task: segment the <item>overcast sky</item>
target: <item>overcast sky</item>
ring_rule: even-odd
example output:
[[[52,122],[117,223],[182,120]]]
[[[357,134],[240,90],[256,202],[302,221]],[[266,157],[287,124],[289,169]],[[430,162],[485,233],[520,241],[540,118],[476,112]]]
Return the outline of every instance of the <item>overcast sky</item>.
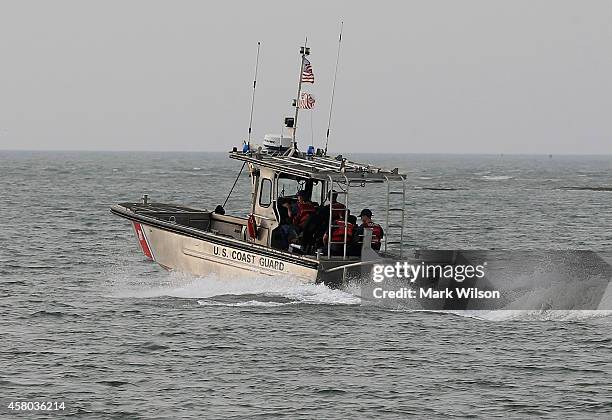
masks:
[[[319,148],[324,142],[340,20],[345,22],[330,146],[331,151],[470,153],[612,153],[612,1],[507,0],[503,1],[281,1],[4,1],[0,5],[0,149],[41,149],[226,151],[246,138],[257,40],[262,44],[254,123],[254,139],[279,131],[284,115],[292,115],[290,103],[296,92],[300,45],[308,35],[316,83],[308,89],[317,97],[316,110],[302,112],[298,135],[302,149],[313,141]]]

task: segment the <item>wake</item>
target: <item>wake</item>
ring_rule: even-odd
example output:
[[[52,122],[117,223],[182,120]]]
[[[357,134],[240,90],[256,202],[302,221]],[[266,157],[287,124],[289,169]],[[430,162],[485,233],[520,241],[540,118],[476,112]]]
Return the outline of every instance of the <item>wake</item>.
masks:
[[[115,285],[112,296],[120,298],[139,298],[172,297],[190,299],[199,299],[198,303],[203,306],[279,306],[296,304],[343,305],[357,305],[361,304],[361,299],[348,291],[331,289],[322,284],[306,284],[290,277],[255,277],[226,278],[213,275],[199,277],[177,272],[170,272],[166,278],[156,283],[140,283],[136,285],[123,284]]]
[[[495,310],[428,310],[417,308],[386,307],[362,294],[361,287],[357,284],[350,284],[342,289],[332,289],[322,284],[308,284],[289,277],[252,277],[226,278],[213,275],[198,277],[178,272],[171,272],[136,282],[132,277],[124,273],[112,279],[113,286],[109,297],[146,299],[160,297],[170,297],[186,299],[196,299],[198,304],[204,307],[224,306],[229,307],[279,307],[298,304],[355,306],[360,305],[379,307],[384,311],[446,315],[462,317],[485,321],[578,321],[611,317],[612,310],[558,310],[552,309],[528,310],[507,308]]]
[[[581,321],[611,317],[612,310],[502,310],[488,311],[480,310],[448,311],[441,311],[454,315],[488,321]]]

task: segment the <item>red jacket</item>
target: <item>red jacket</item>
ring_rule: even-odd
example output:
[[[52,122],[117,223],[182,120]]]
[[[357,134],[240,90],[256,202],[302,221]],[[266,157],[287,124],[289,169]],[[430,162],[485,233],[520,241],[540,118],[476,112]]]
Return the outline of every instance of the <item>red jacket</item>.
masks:
[[[359,228],[358,234],[363,235],[364,228],[368,228],[372,229],[372,245],[371,245],[374,250],[380,250],[381,246],[381,241],[384,235],[383,230],[381,226],[373,222],[372,222],[362,224]],[[359,239],[361,243],[363,240],[361,236]]]
[[[331,237],[333,243],[344,243],[345,226],[345,222],[342,220],[337,220],[336,223],[337,227],[333,228]],[[355,225],[351,223],[347,223],[346,234],[347,232],[347,243],[351,242],[355,229]],[[325,233],[324,240],[327,244],[327,238],[329,234]]]
[[[306,222],[309,216],[315,212],[316,210],[315,206],[309,202],[304,202],[302,203],[298,203],[298,212],[292,218],[293,224],[302,228]]]

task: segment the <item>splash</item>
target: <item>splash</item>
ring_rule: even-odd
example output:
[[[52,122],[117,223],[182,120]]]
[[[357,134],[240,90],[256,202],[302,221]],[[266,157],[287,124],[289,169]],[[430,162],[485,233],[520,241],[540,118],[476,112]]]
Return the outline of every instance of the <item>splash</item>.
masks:
[[[362,302],[359,297],[347,291],[331,289],[322,284],[306,284],[294,278],[284,277],[251,277],[227,278],[214,275],[203,277],[196,277],[172,271],[168,276],[153,283],[141,282],[135,286],[124,283],[119,285],[115,284],[113,296],[123,298],[149,298],[166,296],[171,297],[194,299],[198,299],[201,306],[280,306],[298,303],[332,305],[358,305]]]

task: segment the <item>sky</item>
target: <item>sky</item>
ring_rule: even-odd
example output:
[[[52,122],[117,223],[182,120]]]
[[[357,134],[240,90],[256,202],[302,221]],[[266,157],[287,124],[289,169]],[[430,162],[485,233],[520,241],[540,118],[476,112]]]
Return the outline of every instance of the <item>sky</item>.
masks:
[[[253,142],[280,131],[284,117],[292,115],[291,100],[296,96],[300,46],[307,35],[316,84],[305,87],[317,100],[314,110],[301,111],[297,134],[302,150],[309,145],[324,146],[340,22],[344,25],[329,147],[331,152],[612,154],[612,1],[521,0],[323,1],[294,2],[284,1],[65,1],[1,0],[0,5],[0,149],[207,151],[227,151],[247,138],[257,42],[262,42],[253,126]]]

